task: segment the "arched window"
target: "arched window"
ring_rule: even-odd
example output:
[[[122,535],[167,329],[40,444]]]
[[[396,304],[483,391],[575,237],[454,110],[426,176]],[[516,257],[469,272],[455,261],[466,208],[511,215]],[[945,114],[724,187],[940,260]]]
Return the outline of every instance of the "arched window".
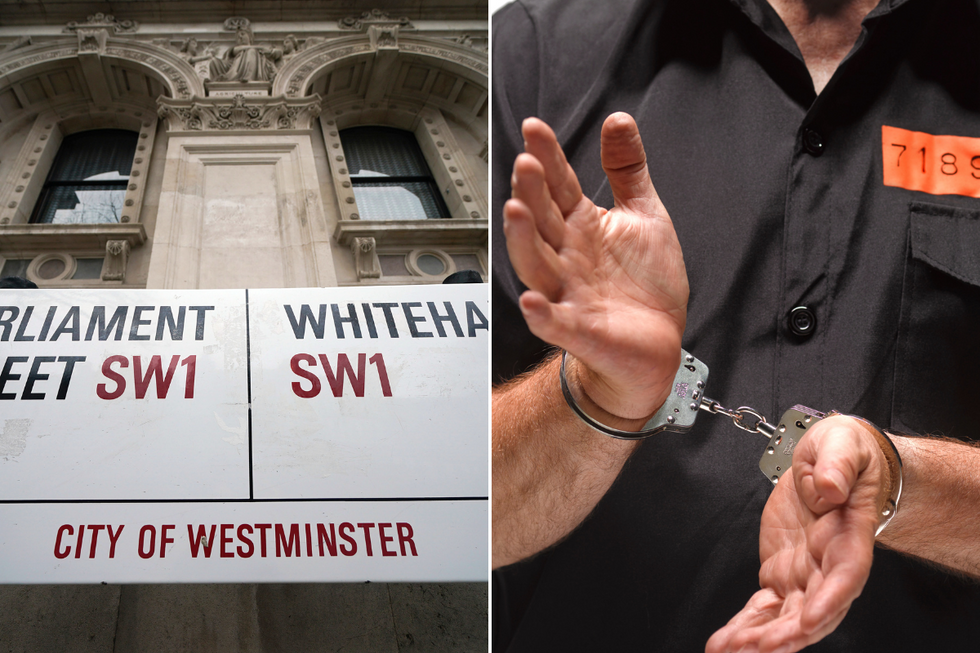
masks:
[[[450,218],[449,212],[413,133],[393,128],[372,126],[348,128],[339,133],[347,160],[352,187],[361,218],[365,220],[413,220]]]
[[[117,129],[100,129],[75,133],[64,138],[41,192],[30,221],[34,223],[76,224],[119,223],[121,216],[139,133]]]

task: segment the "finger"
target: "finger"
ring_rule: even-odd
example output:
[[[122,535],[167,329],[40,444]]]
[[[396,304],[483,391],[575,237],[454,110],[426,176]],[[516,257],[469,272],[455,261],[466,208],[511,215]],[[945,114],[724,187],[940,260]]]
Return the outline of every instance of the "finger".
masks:
[[[605,120],[601,134],[601,155],[603,168],[608,178],[616,206],[648,215],[667,218],[666,212],[661,205],[649,175],[644,148],[638,129],[632,117],[624,113],[614,113]]]
[[[583,197],[580,185],[576,175],[567,161],[554,133],[546,123],[536,118],[524,119],[522,126],[526,152],[534,156],[542,164],[549,190],[560,211],[565,216]]]
[[[789,615],[785,618],[774,622],[764,631],[758,641],[758,653],[794,653],[821,640],[836,629],[846,615],[848,610],[845,610],[835,616],[822,630],[812,633],[806,633],[801,629],[799,621],[799,614]]]
[[[754,594],[743,609],[732,618],[726,625],[711,636],[706,646],[706,653],[725,653],[729,651],[736,651],[743,646],[737,648],[731,645],[734,638],[740,633],[747,629],[769,622],[778,617],[783,601],[776,593],[768,589],[763,589]]]
[[[509,199],[504,206],[504,231],[508,253],[515,271],[523,283],[531,289],[541,292],[547,297],[556,299],[561,287],[560,275],[561,265],[556,253],[543,239],[538,231],[533,214],[523,202],[517,199]]]
[[[552,199],[546,182],[544,168],[538,160],[531,155],[525,153],[519,155],[515,161],[512,182],[513,197],[522,200],[534,216],[537,228],[543,240],[556,250],[561,247],[564,230],[564,220],[556,204]]]
[[[576,352],[583,348],[581,329],[578,327],[580,316],[574,309],[564,304],[551,302],[543,293],[532,291],[527,291],[520,296],[519,304],[526,322],[532,333],[544,341],[572,352]]]
[[[867,447],[863,444],[859,431],[844,418],[830,418],[813,427],[801,443],[800,461],[807,464],[798,465],[794,454],[794,474],[803,490],[802,495],[809,508],[819,515],[846,502],[861,472],[867,467],[869,459]]]
[[[834,551],[828,551],[825,560],[827,569],[823,579],[808,596],[800,618],[802,630],[808,634],[823,630],[842,611],[846,612],[861,593],[869,576],[872,562],[874,541],[873,531],[861,534],[855,530],[844,534],[833,543]]]

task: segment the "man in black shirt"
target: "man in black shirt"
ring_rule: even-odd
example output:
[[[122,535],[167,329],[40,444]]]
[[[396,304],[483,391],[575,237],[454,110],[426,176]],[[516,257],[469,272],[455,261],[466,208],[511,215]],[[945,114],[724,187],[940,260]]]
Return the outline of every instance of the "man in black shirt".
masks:
[[[494,296],[494,372],[498,382],[529,372],[494,391],[493,550],[495,645],[499,650],[696,650],[738,613],[710,642],[708,650],[795,650],[823,639],[813,650],[858,651],[970,650],[980,638],[978,585],[913,557],[968,575],[980,576],[980,451],[951,439],[892,437],[905,463],[901,509],[874,545],[879,505],[894,477],[872,430],[850,418],[825,419],[811,429],[776,490],[757,470],[764,443],[704,414],[688,435],[659,434],[638,446],[593,432],[566,406],[558,380],[558,358],[546,356],[546,341],[569,351],[568,381],[588,414],[622,430],[637,430],[668,396],[682,345],[712,368],[706,393],[727,405],[750,404],[774,420],[794,403],[859,415],[893,431],[976,438],[972,404],[980,394],[980,255],[980,11],[975,0],[768,0],[609,0],[524,1],[499,11],[494,20],[494,207]]]

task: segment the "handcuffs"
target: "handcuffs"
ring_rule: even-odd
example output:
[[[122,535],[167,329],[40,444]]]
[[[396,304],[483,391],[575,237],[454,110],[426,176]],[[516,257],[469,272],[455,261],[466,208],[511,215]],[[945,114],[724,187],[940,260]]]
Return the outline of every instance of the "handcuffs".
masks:
[[[753,408],[743,406],[732,410],[703,395],[709,372],[704,363],[682,349],[680,364],[674,378],[670,394],[662,406],[646,423],[640,431],[626,431],[606,425],[586,413],[572,394],[566,375],[567,352],[562,352],[560,378],[563,395],[568,405],[582,421],[595,430],[615,438],[627,440],[640,440],[662,432],[686,433],[690,431],[701,411],[729,416],[737,428],[753,433],[760,433],[769,440],[758,466],[774,486],[783,474],[791,468],[795,447],[810,427],[825,418],[842,414],[836,411],[825,413],[800,405],[795,405],[784,413],[776,425],[769,423],[763,415]],[[851,415],[844,415],[858,421],[874,436],[886,459],[890,476],[890,488],[883,505],[879,506],[879,524],[875,535],[880,534],[897,512],[902,488],[902,460],[892,440],[880,429],[865,419]]]

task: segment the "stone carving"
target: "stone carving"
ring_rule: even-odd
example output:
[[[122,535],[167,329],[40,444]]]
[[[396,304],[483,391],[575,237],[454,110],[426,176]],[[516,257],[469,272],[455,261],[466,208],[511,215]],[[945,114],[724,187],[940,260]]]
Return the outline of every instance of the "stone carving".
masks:
[[[250,97],[238,95],[232,98],[196,98],[190,101],[162,97],[158,101],[160,117],[168,119],[168,126],[171,131],[218,131],[243,130],[309,129],[312,121],[320,113],[320,97],[316,96],[299,100],[288,100],[284,98]]]
[[[381,274],[380,263],[376,250],[376,240],[372,237],[356,237],[351,240],[350,246],[354,257],[355,269],[359,280],[366,279],[375,279],[380,278]]]
[[[488,52],[488,43],[486,38],[474,37],[473,35],[464,33],[451,38],[450,40],[455,43],[468,47],[481,52]]]
[[[223,27],[227,31],[237,31],[240,29],[250,29],[250,23],[249,19],[242,17],[230,17],[224,21]]]
[[[17,49],[31,45],[33,39],[29,36],[21,36],[14,41],[8,44],[3,48],[2,53],[10,52]]]
[[[398,49],[398,35],[399,25],[389,25],[383,26],[373,25],[368,28],[369,42],[377,49]]]
[[[138,32],[139,24],[137,21],[118,21],[114,16],[101,13],[97,13],[87,17],[87,21],[83,23],[72,21],[67,24],[62,32],[69,33],[82,28],[98,28],[98,27],[110,29],[115,34],[126,34]]]
[[[104,52],[108,35],[108,30],[101,28],[96,29],[80,29],[76,30],[79,43],[79,53],[87,53],[91,52],[100,53]]]
[[[69,48],[50,51],[36,54],[15,60],[0,67],[0,76],[13,70],[27,66],[47,60],[75,57],[77,53],[77,48]]]
[[[225,71],[224,63],[217,53],[216,49],[210,44],[202,48],[196,38],[190,36],[181,46],[179,55],[193,65],[199,77],[203,80],[210,80],[215,79]]]
[[[488,64],[471,57],[469,57],[461,53],[416,43],[403,44],[399,47],[403,51],[415,52],[453,61],[484,74],[488,74]]]
[[[130,246],[128,240],[109,240],[106,244],[106,255],[101,278],[105,281],[124,281]]]
[[[374,9],[368,12],[364,12],[359,16],[349,16],[338,21],[338,26],[341,30],[362,31],[368,26],[373,25],[397,25],[408,28],[415,28],[407,17],[391,18],[388,13],[379,9]]]
[[[215,58],[210,62],[211,79],[218,81],[270,81],[274,78],[277,71],[277,63],[282,60],[283,50],[254,44],[253,32],[248,28],[239,28],[237,32],[237,44],[226,51],[221,59]]]

